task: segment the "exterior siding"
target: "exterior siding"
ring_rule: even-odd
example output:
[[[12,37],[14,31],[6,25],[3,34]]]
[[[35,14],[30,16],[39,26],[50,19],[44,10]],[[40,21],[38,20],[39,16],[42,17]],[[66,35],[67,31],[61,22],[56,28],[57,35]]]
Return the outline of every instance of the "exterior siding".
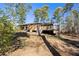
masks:
[[[26,30],[28,30],[30,32],[37,31],[37,25],[39,26],[39,30],[42,30],[40,31],[45,30],[52,29],[53,27],[53,25],[51,24],[47,25],[49,24],[42,24],[44,25],[40,24],[25,24],[27,25],[21,25],[20,27],[21,31]]]

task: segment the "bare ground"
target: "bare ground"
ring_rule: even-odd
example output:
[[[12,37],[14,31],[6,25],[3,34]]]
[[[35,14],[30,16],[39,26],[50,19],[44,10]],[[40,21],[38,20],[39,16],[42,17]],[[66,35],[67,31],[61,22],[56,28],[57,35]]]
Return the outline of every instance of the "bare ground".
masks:
[[[48,35],[46,36],[48,41],[50,42],[51,46],[52,46],[61,54],[59,55],[66,56],[70,56],[74,55],[79,56],[79,46],[76,48],[76,44],[77,44],[78,44],[79,45],[79,43],[79,39],[74,39],[74,42],[73,40],[72,42],[73,39],[69,38],[71,39],[67,39],[63,40],[65,39],[60,40],[60,39],[50,35],[49,37]],[[67,36],[64,37],[67,38]],[[78,43],[77,43],[75,42],[78,42]],[[72,45],[72,43],[73,43],[73,44]]]
[[[26,45],[25,47],[21,49],[17,49],[17,50],[13,52],[8,54],[8,55],[13,56],[47,56],[45,55],[50,56],[52,55],[46,46],[41,37],[33,35],[30,35],[30,37],[26,39],[25,44],[26,42],[25,46]]]
[[[53,55],[56,56],[56,53],[55,52],[56,52],[62,56],[72,56],[72,55],[79,55],[79,46],[76,46],[73,44],[69,43],[72,42],[72,40],[74,40],[74,42],[79,42],[79,39],[76,39],[75,41],[74,39],[70,39],[70,40],[69,39],[64,41],[64,40],[60,40],[59,38],[50,35],[45,35],[46,39],[45,41],[47,42],[45,43],[44,40],[42,39],[42,37],[36,35],[30,35],[30,37],[29,38],[26,38],[26,40],[25,40],[25,47],[21,49],[18,49],[15,51],[8,54],[9,56],[53,56]],[[67,40],[68,42],[66,42]],[[65,36],[67,38],[66,36]],[[48,46],[50,46],[48,47]],[[63,37],[64,37],[64,36]],[[68,40],[69,40],[69,41]],[[75,43],[76,44],[76,43]],[[79,43],[78,43],[79,44]],[[54,51],[55,51],[55,52]]]

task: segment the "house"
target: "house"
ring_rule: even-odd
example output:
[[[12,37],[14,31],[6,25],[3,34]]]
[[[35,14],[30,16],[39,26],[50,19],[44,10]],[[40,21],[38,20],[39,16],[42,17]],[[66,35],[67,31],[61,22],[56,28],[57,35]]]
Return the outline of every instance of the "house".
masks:
[[[47,30],[52,30],[53,28],[53,24],[47,23],[31,23],[27,24],[19,25],[20,29],[20,30],[30,32],[37,32],[37,24],[38,26],[40,31]]]

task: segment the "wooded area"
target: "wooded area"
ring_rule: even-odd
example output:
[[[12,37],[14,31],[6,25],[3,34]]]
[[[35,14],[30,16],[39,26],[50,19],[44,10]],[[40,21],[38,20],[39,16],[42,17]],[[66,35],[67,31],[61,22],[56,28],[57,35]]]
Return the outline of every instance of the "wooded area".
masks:
[[[18,35],[15,35],[17,31],[18,30],[20,29],[16,26],[21,25],[26,23],[25,21],[27,20],[26,17],[28,14],[32,9],[32,4],[15,3],[14,3],[10,4],[5,4],[4,3],[5,7],[4,9],[0,9],[0,55],[5,55],[6,52],[15,47],[12,46],[17,45],[12,43],[14,42],[16,43],[19,42],[21,46],[21,44],[22,40],[17,41],[19,40],[13,38]],[[73,8],[75,8],[74,5],[79,6],[79,4],[73,3],[66,3],[64,7],[60,7],[60,6],[55,9],[54,14],[53,13],[51,18],[49,18],[49,6],[47,5],[42,6],[42,7],[35,10],[34,11],[34,15],[35,17],[34,22],[37,23],[46,23],[57,24],[58,26],[57,30],[58,32],[56,33],[58,38],[59,37],[60,37],[61,34],[73,36],[72,37],[76,36],[74,37],[77,37],[79,40],[78,35],[79,37],[79,8],[75,9]],[[41,34],[39,30],[39,26],[37,26],[38,35],[42,35]],[[52,6],[51,8],[53,8]]]

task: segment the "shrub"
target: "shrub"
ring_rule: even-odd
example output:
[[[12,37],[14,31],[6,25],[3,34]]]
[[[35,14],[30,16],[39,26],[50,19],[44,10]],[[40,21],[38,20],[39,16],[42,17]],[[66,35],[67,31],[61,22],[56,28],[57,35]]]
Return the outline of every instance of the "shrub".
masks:
[[[1,19],[0,22],[0,53],[3,55],[5,55],[5,51],[6,53],[9,49],[11,45],[13,35],[12,35],[14,31],[13,27],[13,23],[12,25],[11,21],[5,19],[5,22],[4,19]]]

